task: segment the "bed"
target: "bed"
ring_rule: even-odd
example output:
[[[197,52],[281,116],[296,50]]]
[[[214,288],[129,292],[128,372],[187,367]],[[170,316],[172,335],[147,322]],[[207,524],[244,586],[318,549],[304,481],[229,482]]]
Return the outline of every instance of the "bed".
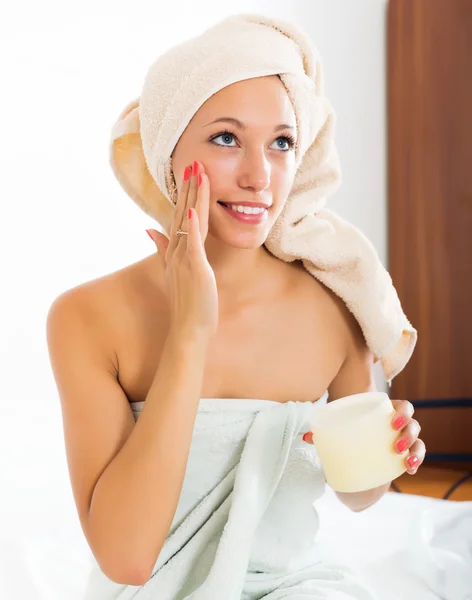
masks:
[[[0,542],[0,598],[7,600],[81,600],[88,576],[95,563],[81,530],[70,488],[63,443],[61,418],[58,409],[53,414],[19,415],[17,404],[9,414],[8,405],[2,413],[3,430],[1,440],[0,465],[4,484],[0,502],[1,533]],[[402,493],[390,492],[375,505],[362,513],[353,513],[338,501],[333,492],[328,488],[327,494],[316,504],[322,519],[318,538],[321,547],[332,548],[373,586],[382,600],[472,600],[472,501],[458,502]]]

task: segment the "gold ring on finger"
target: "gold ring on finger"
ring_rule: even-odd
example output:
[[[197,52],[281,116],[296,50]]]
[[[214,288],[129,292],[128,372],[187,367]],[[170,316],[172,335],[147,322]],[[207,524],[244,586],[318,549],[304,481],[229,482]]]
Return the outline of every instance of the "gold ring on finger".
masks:
[[[179,228],[179,229],[176,230],[175,235],[180,236],[184,235],[188,235],[188,232],[184,231]]]

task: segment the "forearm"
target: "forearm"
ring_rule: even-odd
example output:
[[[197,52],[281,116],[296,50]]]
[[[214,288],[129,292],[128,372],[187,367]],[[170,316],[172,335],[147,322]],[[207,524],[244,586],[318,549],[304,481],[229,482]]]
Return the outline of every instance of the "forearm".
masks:
[[[390,486],[390,482],[382,486],[361,492],[348,493],[342,492],[335,492],[337,496],[343,504],[355,512],[359,512],[362,511],[376,503],[388,490]]]
[[[92,535],[94,554],[101,557],[106,565],[101,566],[107,576],[114,580],[123,579],[120,583],[145,580],[146,574],[150,574],[170,528],[175,513],[182,487],[202,385],[207,346],[207,341],[204,337],[184,342],[171,334],[166,341],[157,370],[140,415],[131,433],[119,452],[103,473],[95,486],[89,512],[89,525]]]

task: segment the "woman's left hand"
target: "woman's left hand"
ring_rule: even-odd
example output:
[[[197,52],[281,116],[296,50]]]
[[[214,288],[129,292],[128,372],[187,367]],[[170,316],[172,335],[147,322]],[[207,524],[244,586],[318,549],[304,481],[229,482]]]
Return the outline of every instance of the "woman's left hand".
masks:
[[[417,420],[412,418],[414,413],[414,407],[408,400],[391,400],[395,409],[395,413],[392,418],[392,427],[401,432],[395,446],[396,451],[400,454],[409,449],[410,453],[405,459],[408,473],[412,475],[416,473],[420,465],[423,463],[426,451],[424,442],[418,438],[421,428]],[[313,444],[313,436],[312,432],[307,432],[302,436],[305,442]]]

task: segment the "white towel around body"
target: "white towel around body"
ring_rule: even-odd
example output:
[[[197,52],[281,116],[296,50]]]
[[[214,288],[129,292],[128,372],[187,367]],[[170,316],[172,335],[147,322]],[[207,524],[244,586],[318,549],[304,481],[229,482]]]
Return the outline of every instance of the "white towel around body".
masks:
[[[375,600],[374,592],[349,568],[324,555],[316,539],[319,523],[314,503],[324,494],[326,483],[314,446],[303,442],[302,434],[309,429],[309,417],[316,403],[294,401],[285,403],[255,399],[204,399],[200,399],[183,485],[176,512],[166,540],[149,580],[143,586],[121,585],[109,581],[97,567],[92,573],[85,598],[91,600],[252,600],[263,598],[270,600],[317,600],[323,598],[331,600]],[[133,409],[136,420],[144,403],[134,403]],[[326,393],[318,402],[326,402]]]

